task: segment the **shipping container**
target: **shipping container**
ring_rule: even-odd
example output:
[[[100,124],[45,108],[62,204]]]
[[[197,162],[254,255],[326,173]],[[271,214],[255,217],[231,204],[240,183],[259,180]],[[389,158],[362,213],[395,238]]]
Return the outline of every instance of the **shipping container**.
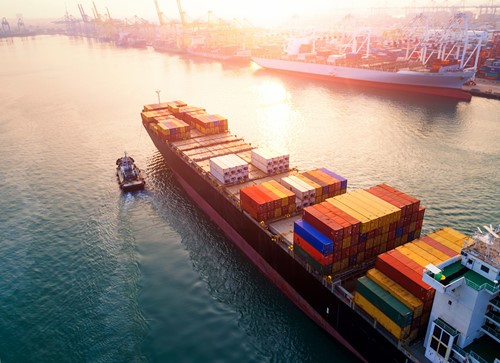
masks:
[[[398,300],[374,281],[365,276],[363,276],[357,280],[356,291],[362,295],[372,304],[399,326],[403,328],[410,325],[413,318],[413,314],[412,310]]]
[[[410,326],[405,327],[403,328],[399,326],[390,319],[371,303],[364,297],[360,294],[356,292],[354,295],[354,303],[358,306],[374,319],[396,338],[399,340],[402,340],[409,336],[410,330]]]
[[[334,261],[333,254],[324,255],[302,237],[296,233],[294,233],[293,238],[294,245],[298,245],[313,258],[317,261],[324,266],[332,265]]]
[[[402,303],[412,310],[414,319],[418,317],[422,314],[423,308],[423,302],[417,298],[407,290],[377,269],[373,268],[367,272],[367,277],[374,281]]]
[[[387,253],[378,255],[376,260],[375,267],[386,275],[391,279],[400,285],[422,301],[430,300],[434,295],[433,289],[429,285],[422,281],[422,275],[411,269],[395,258]]]
[[[313,258],[305,251],[298,245],[294,245],[293,249],[294,253],[295,253],[300,256],[311,266],[319,273],[323,275],[330,275],[332,272],[333,265],[327,265],[325,266],[321,264]]]
[[[324,255],[328,255],[333,253],[334,248],[333,241],[329,239],[323,234],[308,223],[301,219],[294,221],[294,232],[311,244],[315,248]]]

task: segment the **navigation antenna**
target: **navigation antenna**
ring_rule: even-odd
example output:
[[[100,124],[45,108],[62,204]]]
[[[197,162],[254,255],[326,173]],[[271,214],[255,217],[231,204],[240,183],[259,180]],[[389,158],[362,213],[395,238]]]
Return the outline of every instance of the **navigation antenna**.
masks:
[[[498,234],[496,233],[491,224],[488,226],[484,225],[483,227],[488,233],[479,236],[478,239],[482,242],[486,244],[487,248],[486,257],[490,258],[490,247],[494,244],[493,239],[496,238],[500,238]],[[480,228],[478,226],[478,231],[482,232]]]

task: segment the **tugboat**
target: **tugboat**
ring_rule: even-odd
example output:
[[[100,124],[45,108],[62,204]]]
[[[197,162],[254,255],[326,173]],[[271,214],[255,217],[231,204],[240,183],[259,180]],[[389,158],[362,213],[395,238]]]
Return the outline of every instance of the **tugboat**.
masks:
[[[134,159],[125,153],[124,157],[118,158],[116,162],[117,167],[116,172],[120,188],[124,191],[128,191],[139,190],[144,189],[145,184],[145,180],[142,175],[141,171],[134,163]]]

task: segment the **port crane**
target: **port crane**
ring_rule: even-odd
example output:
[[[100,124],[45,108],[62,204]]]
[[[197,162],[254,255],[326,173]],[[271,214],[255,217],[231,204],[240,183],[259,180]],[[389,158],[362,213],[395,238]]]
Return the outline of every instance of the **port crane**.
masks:
[[[82,19],[84,23],[88,23],[90,20],[88,16],[85,12],[83,8],[82,4],[78,4],[78,6]]]
[[[26,33],[26,29],[24,21],[22,16],[18,16],[18,30],[19,34],[24,34]]]
[[[166,21],[163,12],[161,11],[157,0],[154,0],[155,5],[159,21],[160,26],[162,26],[166,25]]]
[[[4,17],[3,17],[1,22],[2,28],[3,33],[8,34],[10,34],[11,31],[10,26],[6,18]]]

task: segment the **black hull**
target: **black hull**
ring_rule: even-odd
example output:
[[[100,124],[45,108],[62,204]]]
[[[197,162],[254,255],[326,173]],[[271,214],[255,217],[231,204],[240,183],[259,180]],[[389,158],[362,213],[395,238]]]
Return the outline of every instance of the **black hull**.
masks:
[[[355,354],[361,361],[374,362],[406,362],[411,361],[404,353],[382,335],[365,319],[325,286],[288,253],[286,249],[273,241],[273,235],[230,201],[202,175],[152,132],[146,128],[152,140],[176,176],[181,185],[195,202],[258,267],[264,274],[308,316],[332,336]]]

